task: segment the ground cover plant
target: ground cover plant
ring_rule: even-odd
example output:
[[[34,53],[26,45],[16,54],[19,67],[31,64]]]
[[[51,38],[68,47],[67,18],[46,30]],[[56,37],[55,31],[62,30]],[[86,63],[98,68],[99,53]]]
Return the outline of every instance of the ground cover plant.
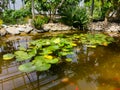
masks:
[[[11,54],[7,54],[3,55],[3,59],[6,60],[11,59],[15,57],[17,62],[24,62],[19,66],[19,70],[23,72],[41,71],[45,71],[49,69],[50,69],[53,64],[58,64],[64,62],[71,62],[72,60],[72,58],[68,56],[70,56],[74,55],[74,47],[78,45],[76,44],[82,43],[80,44],[86,45],[90,48],[94,48],[98,45],[101,45],[106,46],[114,41],[114,39],[113,38],[103,34],[75,34],[72,36],[65,36],[63,37],[62,35],[58,37],[52,37],[48,39],[41,39],[35,40],[29,43],[29,48],[25,48],[21,46],[20,45],[19,50],[15,51],[13,55]]]

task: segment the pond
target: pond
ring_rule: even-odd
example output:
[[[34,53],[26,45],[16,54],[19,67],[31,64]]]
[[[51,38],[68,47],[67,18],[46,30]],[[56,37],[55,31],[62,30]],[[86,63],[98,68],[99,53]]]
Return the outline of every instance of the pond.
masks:
[[[0,90],[120,90],[120,48],[119,39],[118,39],[113,43],[107,46],[97,46],[97,48],[89,48],[84,45],[79,45],[74,48],[74,56],[72,56],[73,61],[69,63],[61,63],[58,65],[54,65],[47,71],[39,73],[34,72],[28,73],[23,73],[18,70],[18,67],[20,63],[14,60],[8,61],[4,61],[1,56],[5,53],[14,51],[14,50],[18,49],[17,47],[21,44],[25,46],[26,48],[28,47],[27,43],[33,39],[41,38],[42,34],[37,36],[22,36],[13,41],[6,41],[9,39],[1,39],[0,50]],[[45,36],[49,37],[50,36],[46,34]]]

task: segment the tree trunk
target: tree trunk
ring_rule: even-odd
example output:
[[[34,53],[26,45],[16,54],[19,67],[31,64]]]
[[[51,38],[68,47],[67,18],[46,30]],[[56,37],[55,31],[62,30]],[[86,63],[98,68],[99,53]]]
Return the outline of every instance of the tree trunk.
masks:
[[[24,0],[20,0],[22,1],[22,6],[24,9]]]
[[[50,19],[51,17],[50,22],[54,21],[53,20],[55,15],[58,8],[61,7],[65,0],[61,0],[61,1],[52,13],[51,9],[50,12]],[[51,16],[51,14],[52,14],[52,15]]]
[[[36,18],[35,17],[34,5],[34,0],[32,0],[31,8],[32,12],[32,19]]]
[[[94,0],[92,0],[91,9],[91,16],[93,17],[94,5]]]
[[[11,10],[10,4],[10,0],[8,0],[7,4],[8,2],[7,6],[8,5],[9,10],[10,8]]]

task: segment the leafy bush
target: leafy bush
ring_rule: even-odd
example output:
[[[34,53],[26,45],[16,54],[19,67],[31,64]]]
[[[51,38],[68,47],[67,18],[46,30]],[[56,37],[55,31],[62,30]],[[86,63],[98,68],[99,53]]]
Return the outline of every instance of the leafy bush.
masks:
[[[9,25],[9,23],[14,24],[23,22],[25,17],[32,15],[31,14],[30,10],[26,9],[21,9],[19,10],[5,10],[2,15],[2,16],[4,23],[8,23]]]
[[[46,23],[48,23],[49,19],[50,18],[43,16],[39,15],[35,17],[32,23],[35,28],[39,30],[40,29],[42,29],[42,25]]]
[[[21,9],[19,10],[15,10],[12,14],[12,18],[17,19],[25,17],[29,15],[31,15],[31,13],[29,9]]]
[[[12,17],[12,12],[13,14],[14,10],[5,10],[2,15],[2,16],[4,23],[15,23],[15,21]]]
[[[95,21],[101,20],[105,20],[104,19],[106,15],[108,10],[113,8],[112,3],[111,2],[107,0],[106,2],[105,0],[103,5],[100,0],[94,0],[94,6],[93,15],[92,19]],[[90,15],[91,12],[91,6],[92,0],[88,1],[90,0],[86,0],[85,2],[85,6],[89,9],[87,10]]]
[[[89,23],[89,19],[85,8],[82,8],[78,6],[74,7],[65,8],[63,11],[61,11],[60,15],[62,16],[61,21],[62,19],[62,22],[68,25],[76,27],[80,29],[85,29],[87,26],[88,21]]]

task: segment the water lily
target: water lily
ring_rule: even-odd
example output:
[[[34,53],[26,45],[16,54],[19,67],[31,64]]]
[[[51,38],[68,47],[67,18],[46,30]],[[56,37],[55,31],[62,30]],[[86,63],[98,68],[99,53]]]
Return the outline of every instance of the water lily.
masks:
[[[71,46],[77,46],[77,44],[73,43],[72,42]]]
[[[50,60],[53,59],[53,56],[49,55],[44,55],[45,58]]]

